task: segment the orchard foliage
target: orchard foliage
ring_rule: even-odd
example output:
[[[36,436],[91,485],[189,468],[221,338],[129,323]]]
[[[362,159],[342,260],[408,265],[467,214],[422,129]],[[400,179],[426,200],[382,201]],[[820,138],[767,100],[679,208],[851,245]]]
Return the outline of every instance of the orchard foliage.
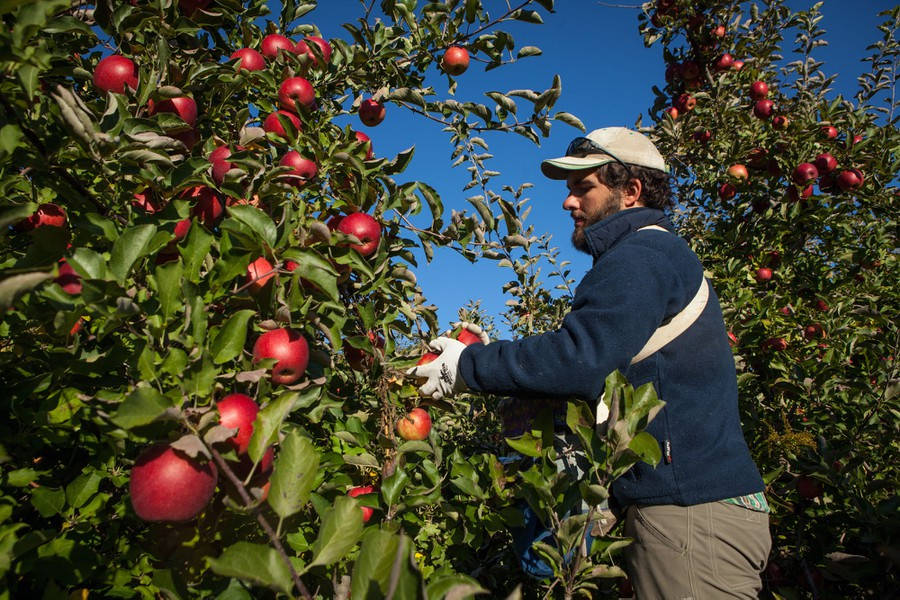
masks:
[[[774,597],[856,598],[889,596],[898,589],[897,496],[900,328],[897,183],[900,105],[897,100],[900,9],[885,11],[855,97],[838,96],[832,89],[835,77],[816,56],[827,38],[820,26],[822,2],[795,14],[781,2],[689,2],[660,0],[646,5],[639,24],[646,44],[663,44],[666,81],[654,89],[657,98],[651,113],[659,146],[675,168],[679,200],[677,223],[702,259],[721,300],[734,345],[745,434],[767,484],[766,494],[772,506],[774,548],[766,578],[768,592]],[[768,100],[774,109],[768,117],[753,112],[758,102]],[[815,164],[812,182],[796,171],[803,162]],[[733,165],[746,165],[750,177],[733,177]],[[675,119],[662,111],[673,105],[678,111]]]
[[[76,6],[66,0],[3,3],[0,157],[3,238],[0,259],[0,370],[7,418],[0,430],[0,569],[7,597],[248,597],[265,587],[285,597],[438,598],[513,591],[522,577],[511,560],[508,529],[522,518],[514,504],[524,497],[567,534],[541,550],[565,580],[560,591],[590,590],[594,580],[621,573],[605,566],[623,540],[583,546],[588,516],[571,517],[573,483],[553,467],[557,454],[546,418],[514,444],[533,466],[522,478],[496,456],[510,451],[498,434],[497,420],[478,399],[429,408],[435,425],[425,440],[402,441],[395,433],[397,421],[419,403],[414,385],[401,375],[420,355],[419,342],[437,334],[435,311],[416,284],[417,261],[441,249],[510,263],[523,245],[524,186],[494,190],[485,134],[512,132],[537,143],[555,120],[581,128],[573,115],[551,111],[562,90],[558,76],[547,90],[486,91],[484,102],[455,100],[454,79],[439,70],[444,50],[455,45],[488,69],[541,53],[536,46],[519,47],[502,26],[516,20],[540,25],[553,0],[524,1],[513,7],[500,2],[383,0],[379,19],[368,1],[340,35],[315,28],[315,3],[286,1],[274,16],[263,0],[104,0]],[[386,106],[385,129],[393,111],[411,111],[448,131],[454,165],[465,164],[479,193],[445,222],[443,202],[433,187],[416,179],[400,183],[415,147],[388,158],[379,154],[377,129],[368,137],[336,122],[371,99]],[[594,502],[605,498],[609,482],[636,461],[658,459],[658,447],[641,430],[658,403],[651,389],[635,391],[617,379],[606,402],[621,405],[607,433],[592,431],[589,407],[569,407],[573,432],[584,439],[597,463],[580,481]],[[578,560],[561,560],[578,545]]]

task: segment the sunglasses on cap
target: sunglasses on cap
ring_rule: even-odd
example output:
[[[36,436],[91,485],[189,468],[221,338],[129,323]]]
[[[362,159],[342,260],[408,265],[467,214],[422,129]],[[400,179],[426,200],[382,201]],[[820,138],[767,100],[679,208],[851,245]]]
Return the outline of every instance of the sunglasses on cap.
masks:
[[[566,156],[582,156],[599,153],[607,155],[624,167],[628,173],[630,178],[635,178],[628,165],[618,158],[612,153],[605,149],[595,142],[585,137],[579,137],[572,140],[566,151]]]

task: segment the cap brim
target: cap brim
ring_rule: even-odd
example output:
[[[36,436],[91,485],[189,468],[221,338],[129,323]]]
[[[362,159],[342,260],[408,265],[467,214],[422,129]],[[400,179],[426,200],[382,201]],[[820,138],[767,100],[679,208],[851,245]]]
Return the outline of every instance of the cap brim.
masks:
[[[566,179],[570,172],[580,170],[599,167],[608,163],[615,162],[613,158],[607,156],[594,155],[582,157],[572,157],[568,156],[544,160],[541,164],[541,171],[547,178],[558,180]]]

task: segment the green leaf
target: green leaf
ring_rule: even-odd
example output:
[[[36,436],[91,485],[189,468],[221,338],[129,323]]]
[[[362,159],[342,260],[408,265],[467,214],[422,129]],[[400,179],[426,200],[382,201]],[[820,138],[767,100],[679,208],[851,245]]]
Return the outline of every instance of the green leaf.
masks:
[[[80,275],[88,279],[108,280],[109,276],[106,261],[101,254],[87,248],[79,247],[75,251],[67,260]]]
[[[254,462],[258,462],[268,448],[276,439],[281,425],[284,419],[290,412],[295,403],[301,396],[296,392],[286,392],[260,410],[254,423],[253,432],[248,449],[248,453]]]
[[[227,577],[233,577],[269,587],[287,594],[292,590],[292,578],[287,564],[274,548],[264,545],[247,542],[238,542],[227,548],[218,558],[208,559],[210,567],[218,574]]]
[[[320,459],[315,447],[310,440],[293,431],[291,431],[281,444],[274,470],[270,479],[271,487],[268,497],[268,503],[281,518],[285,518],[300,511],[308,501],[309,495],[315,483]]]
[[[199,272],[202,265],[212,246],[214,239],[204,228],[195,223],[191,227],[187,237],[187,241],[182,247],[181,252],[184,259],[186,276],[191,282],[199,282]]]
[[[156,225],[149,224],[132,227],[125,231],[116,241],[113,246],[109,263],[109,269],[118,282],[123,285],[128,274],[135,261],[145,253],[148,244],[157,230]]]
[[[375,597],[384,598],[395,581],[393,598],[419,598],[417,591],[420,585],[420,577],[412,565],[411,557],[412,545],[410,539],[405,535],[373,528],[367,531],[363,538],[359,554],[352,572],[351,600],[368,600]],[[436,599],[445,597],[429,595],[427,597]]]
[[[275,245],[277,236],[277,229],[271,217],[259,209],[249,205],[234,205],[228,208],[228,213],[229,217],[239,221],[247,226],[256,233],[266,244],[270,248]]]
[[[541,456],[542,444],[542,438],[533,436],[529,431],[520,436],[515,438],[504,438],[508,445],[518,452],[524,455],[537,458]]]
[[[47,487],[40,487],[32,490],[31,503],[34,507],[45,519],[60,513],[65,505],[66,497],[66,493],[61,489],[55,489]]]
[[[0,128],[0,151],[10,154],[19,146],[23,136],[21,129],[16,125],[8,124]],[[26,214],[23,216],[26,217],[30,215]]]
[[[291,253],[287,256],[299,264],[294,273],[298,273],[300,277],[312,283],[329,296],[333,300],[337,302],[340,298],[337,286],[337,274],[330,262],[318,255],[308,252],[300,254]]]
[[[322,516],[322,524],[317,538],[313,545],[314,561],[308,565],[307,569],[317,565],[329,565],[341,559],[359,540],[363,530],[363,516],[356,499],[346,496],[339,496],[336,500],[333,508]]]
[[[235,313],[221,326],[215,329],[216,333],[210,345],[210,351],[215,364],[222,364],[231,360],[240,355],[244,347],[248,331],[248,323],[250,318],[257,313],[253,310],[245,309]]]
[[[490,591],[482,587],[477,580],[466,575],[456,573],[452,574],[435,576],[427,585],[427,597],[432,600],[441,600],[447,598],[457,599],[468,598],[473,595],[480,594],[489,594]]]
[[[661,451],[657,440],[650,434],[646,432],[640,432],[629,443],[628,448],[634,452],[645,462],[653,466],[657,465],[661,458]]]
[[[39,82],[38,78],[39,72],[39,67],[29,64],[22,64],[17,71],[17,75],[26,95],[29,100],[33,98]]]
[[[94,470],[90,472],[82,474],[69,484],[66,488],[65,493],[68,504],[74,508],[78,508],[82,506],[98,491],[100,483],[103,479],[102,475]]]
[[[155,270],[155,278],[159,301],[164,320],[167,321],[176,313],[179,308],[183,308],[182,293],[181,295],[184,269],[183,263],[180,259],[157,266]]]
[[[52,274],[44,272],[31,272],[8,277],[0,281],[0,310],[4,311],[12,306],[17,298],[22,294],[29,291],[38,285],[48,280],[53,278]]]
[[[119,407],[115,415],[111,419],[113,423],[125,429],[129,429],[151,423],[164,414],[171,405],[168,398],[159,393],[156,389],[148,387],[139,387],[129,394]]]
[[[582,121],[574,115],[567,112],[557,112],[553,117],[554,120],[558,120],[562,122],[572,126],[578,129],[583,132],[587,130],[586,129]]]
[[[525,46],[520,49],[517,54],[517,58],[522,58],[524,57],[541,55],[542,51],[539,47],[533,46]]]

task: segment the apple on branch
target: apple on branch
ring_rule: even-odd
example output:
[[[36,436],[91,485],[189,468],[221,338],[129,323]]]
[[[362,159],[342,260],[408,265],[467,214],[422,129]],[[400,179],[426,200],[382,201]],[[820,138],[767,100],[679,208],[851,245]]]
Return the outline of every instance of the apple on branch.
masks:
[[[366,486],[356,486],[347,491],[347,495],[354,498],[363,495],[371,494],[375,492],[374,486],[368,485]],[[373,507],[363,506],[361,508],[364,523],[368,522],[373,515],[374,511]]]
[[[138,71],[133,61],[121,55],[109,55],[98,62],[93,74],[93,83],[99,89],[105,92],[124,93],[126,86],[136,91],[138,85]]]
[[[450,75],[454,76],[458,76],[464,73],[468,68],[470,60],[468,50],[460,46],[450,46],[445,52],[441,60],[441,66],[444,71]]]
[[[220,424],[225,427],[237,430],[233,437],[228,439],[228,443],[233,446],[239,455],[245,454],[248,449],[253,430],[253,424],[259,411],[259,406],[254,400],[245,394],[237,393],[231,393],[220,400],[215,404],[220,416]]]
[[[280,328],[265,332],[256,341],[253,348],[253,364],[265,359],[276,359],[277,361],[272,368],[271,377],[272,382],[278,384],[292,384],[299,380],[303,375],[307,367],[309,359],[309,349],[305,338],[296,330],[285,328]]]
[[[431,429],[432,423],[429,415],[423,408],[414,408],[406,415],[399,419],[396,426],[397,431],[401,438],[408,441],[413,440],[420,441],[426,439]]]
[[[144,451],[138,458],[131,472],[129,487],[132,505],[138,517],[145,521],[180,522],[191,520],[204,509],[212,497],[217,483],[217,470],[212,461],[201,463],[174,449],[167,444],[157,444]]]

